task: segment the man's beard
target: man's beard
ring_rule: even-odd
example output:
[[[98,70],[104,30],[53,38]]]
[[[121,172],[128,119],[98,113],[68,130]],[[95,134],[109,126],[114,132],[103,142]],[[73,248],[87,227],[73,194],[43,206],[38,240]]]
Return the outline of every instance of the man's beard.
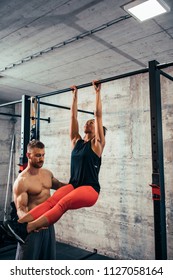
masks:
[[[40,162],[38,163],[32,163],[32,165],[34,168],[38,168],[38,169],[42,167],[44,163],[45,162]]]

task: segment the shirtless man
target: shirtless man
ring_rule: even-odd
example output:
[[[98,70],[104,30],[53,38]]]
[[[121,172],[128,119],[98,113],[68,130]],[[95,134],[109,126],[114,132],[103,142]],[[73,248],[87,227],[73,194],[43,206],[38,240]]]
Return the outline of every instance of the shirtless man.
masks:
[[[45,148],[43,143],[37,140],[33,140],[28,143],[27,150],[28,165],[26,169],[19,174],[14,184],[13,188],[14,202],[16,206],[18,218],[22,218],[27,212],[46,200],[46,199],[50,197],[50,190],[51,188],[56,190],[66,184],[59,181],[53,176],[52,172],[47,169],[42,168],[44,161],[45,152]],[[21,241],[18,244],[16,254],[16,260],[27,260],[32,259],[36,260],[51,259],[51,260],[56,259],[56,247],[55,234],[53,224],[47,228],[39,231],[34,231],[27,236],[23,245]],[[10,221],[8,221],[8,226],[10,226]]]

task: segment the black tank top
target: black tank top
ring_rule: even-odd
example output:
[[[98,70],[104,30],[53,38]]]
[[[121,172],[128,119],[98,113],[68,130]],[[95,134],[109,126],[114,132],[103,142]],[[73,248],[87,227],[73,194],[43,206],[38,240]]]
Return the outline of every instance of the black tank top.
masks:
[[[99,156],[92,150],[91,145],[91,141],[85,142],[81,139],[79,140],[78,140],[71,154],[71,177],[69,183],[73,185],[76,188],[80,186],[86,185],[90,185],[91,186],[99,193],[100,189],[100,185],[98,179],[101,163],[101,157],[97,157]]]

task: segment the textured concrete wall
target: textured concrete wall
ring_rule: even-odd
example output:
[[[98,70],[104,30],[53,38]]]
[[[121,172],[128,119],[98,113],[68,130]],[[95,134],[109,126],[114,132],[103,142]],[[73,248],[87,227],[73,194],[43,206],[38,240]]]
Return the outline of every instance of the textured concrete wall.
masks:
[[[11,201],[12,197],[12,182],[14,178],[13,175],[15,174],[13,173],[14,167],[14,161],[12,161],[11,172],[12,173],[9,173],[11,150],[12,137],[14,132],[14,127],[15,119],[11,117],[2,115],[0,115],[0,220],[2,221],[4,218],[4,210],[6,198],[6,194],[7,196],[7,204],[8,206]],[[13,114],[14,112],[14,108],[5,107],[0,109],[0,111],[4,113],[8,113]],[[7,213],[9,213],[9,207],[7,207]],[[8,175],[9,176],[9,182],[8,180]]]
[[[55,224],[56,230],[56,236],[58,240],[83,248],[90,250],[97,249],[99,253],[118,259],[155,259],[153,203],[150,188],[152,169],[151,154],[150,115],[148,73],[139,75],[103,84],[102,85],[103,117],[103,121],[108,130],[106,138],[106,146],[102,158],[102,165],[100,173],[101,193],[98,201],[94,207],[69,211]],[[70,174],[70,154],[71,150],[69,136],[70,111],[41,105],[41,117],[51,117],[50,125],[42,120],[40,129],[41,135],[40,140],[46,144],[46,154],[45,167],[49,168],[59,180],[68,181]],[[168,251],[168,258],[173,260],[173,233],[172,229],[173,219],[173,192],[172,187],[173,177],[172,173],[173,153],[173,136],[172,127],[173,111],[172,82],[161,76],[162,84],[163,123],[166,202],[167,233]],[[79,89],[79,108],[86,110],[93,111],[95,96],[92,88]],[[42,99],[44,101],[66,106],[70,106],[72,97],[70,92]],[[83,124],[92,116],[88,114],[79,113],[79,126],[81,134],[83,135]],[[20,133],[20,125],[18,121],[16,125],[18,136]],[[17,142],[19,152],[20,146],[20,135]],[[167,70],[173,76],[173,69]],[[16,153],[16,163],[18,160],[18,156]]]
[[[172,170],[173,166],[173,82],[167,79],[162,76],[161,79],[162,101],[162,111],[163,127],[164,149],[164,160],[165,182],[165,196],[166,212],[167,234],[167,247],[168,255],[169,259],[173,259],[173,186],[173,174]],[[170,71],[164,71],[170,73],[171,76],[173,76],[173,69],[172,67]]]

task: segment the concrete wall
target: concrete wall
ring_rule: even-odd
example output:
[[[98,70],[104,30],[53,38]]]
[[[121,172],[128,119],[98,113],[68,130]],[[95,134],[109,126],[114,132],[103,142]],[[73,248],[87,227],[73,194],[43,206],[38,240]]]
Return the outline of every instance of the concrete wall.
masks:
[[[103,121],[108,130],[106,138],[106,146],[102,158],[102,165],[100,173],[101,193],[98,201],[94,207],[69,211],[55,224],[57,240],[83,248],[90,250],[97,249],[98,253],[119,259],[155,259],[154,236],[154,228],[153,205],[150,183],[152,171],[151,151],[149,89],[148,74],[142,74],[103,84],[102,85]],[[50,124],[42,120],[40,129],[41,135],[40,140],[44,142],[46,146],[46,154],[45,167],[49,168],[59,180],[68,181],[70,174],[70,156],[71,150],[69,136],[70,111],[41,105],[41,117],[48,118],[52,118]],[[173,260],[173,233],[172,229],[173,219],[173,192],[172,187],[173,177],[172,173],[173,153],[173,133],[172,129],[173,115],[173,98],[172,92],[173,86],[172,82],[161,76],[162,86],[164,149],[166,204],[168,258]],[[93,111],[95,96],[92,88],[79,89],[79,108],[86,110]],[[53,103],[70,107],[72,97],[70,92],[42,99],[42,101]],[[88,114],[79,113],[79,125],[81,134],[83,135],[83,124],[92,116]],[[20,146],[20,124],[18,121],[16,125],[18,139],[16,152],[16,162],[18,161]],[[173,68],[164,70],[173,75]]]
[[[162,111],[163,127],[164,149],[164,157],[165,177],[165,181],[166,209],[166,213],[167,233],[167,245],[168,255],[169,259],[173,259],[173,174],[172,170],[173,166],[173,82],[163,77],[161,78],[162,102]],[[171,76],[173,76],[173,68],[171,68],[170,71],[164,71],[170,73]]]

